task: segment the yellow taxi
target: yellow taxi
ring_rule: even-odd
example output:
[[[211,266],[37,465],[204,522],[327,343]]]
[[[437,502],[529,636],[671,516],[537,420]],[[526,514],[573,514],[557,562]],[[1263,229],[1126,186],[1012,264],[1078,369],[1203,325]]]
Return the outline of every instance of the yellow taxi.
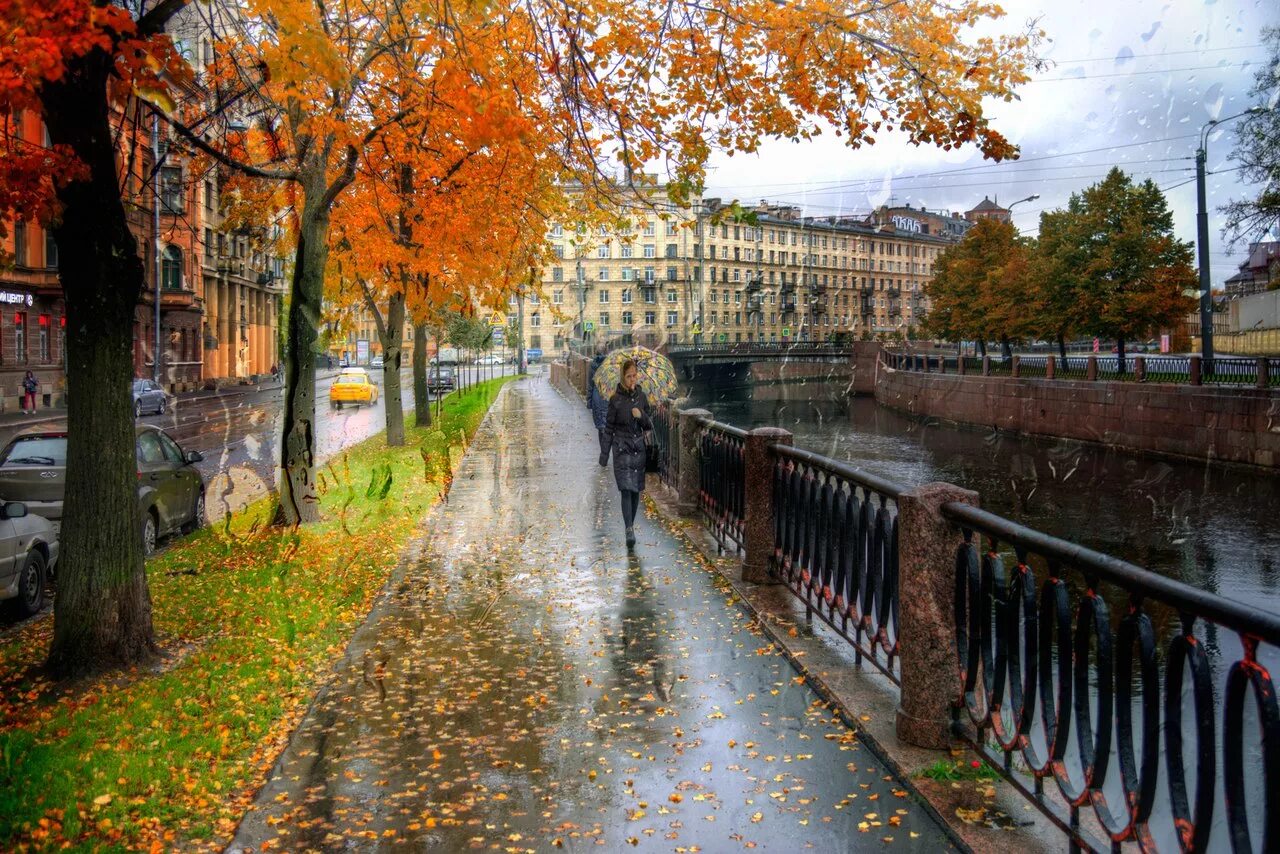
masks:
[[[345,369],[334,379],[329,392],[331,409],[340,409],[346,404],[360,405],[365,404],[371,405],[377,402],[379,394],[377,386],[371,382],[366,372],[361,369]]]

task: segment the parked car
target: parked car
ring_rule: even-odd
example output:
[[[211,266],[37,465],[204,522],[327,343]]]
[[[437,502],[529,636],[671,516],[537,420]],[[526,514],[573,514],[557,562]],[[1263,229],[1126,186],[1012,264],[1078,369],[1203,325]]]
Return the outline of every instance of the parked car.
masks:
[[[380,355],[373,357],[371,361],[371,367],[380,369],[384,367],[384,357]]]
[[[59,545],[52,525],[42,517],[30,514],[22,502],[7,502],[0,506],[0,598],[16,616],[23,618],[36,614],[42,606],[48,579],[58,559]]]
[[[502,358],[497,355],[492,354],[488,355],[482,356],[476,360],[475,364],[484,366],[493,365],[501,365],[503,362]]]
[[[371,405],[377,402],[379,394],[377,386],[371,382],[366,372],[362,369],[345,369],[334,380],[329,392],[331,408],[340,409],[346,404],[360,405],[365,404]]]
[[[153,553],[160,538],[179,531],[191,531],[203,526],[205,519],[205,482],[194,464],[204,460],[199,451],[185,451],[164,431],[150,425],[136,425],[135,446],[138,481],[139,528],[145,555]],[[0,453],[0,500],[22,502],[30,514],[48,519],[55,536],[60,530],[65,484],[66,458],[66,432],[33,432],[15,436]]]
[[[455,389],[455,379],[453,370],[448,367],[434,366],[429,374],[427,382],[428,392],[437,393],[444,391],[451,391]]]
[[[161,386],[152,380],[142,379],[135,379],[132,384],[132,398],[135,417],[141,416],[145,413],[154,414],[164,414],[168,405],[168,396]]]

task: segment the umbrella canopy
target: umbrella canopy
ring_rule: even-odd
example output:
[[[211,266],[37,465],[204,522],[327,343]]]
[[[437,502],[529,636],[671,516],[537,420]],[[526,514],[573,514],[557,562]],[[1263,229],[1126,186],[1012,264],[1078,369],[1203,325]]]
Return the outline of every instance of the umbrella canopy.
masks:
[[[665,356],[645,347],[633,346],[615,350],[606,354],[594,377],[596,388],[607,399],[612,395],[621,381],[623,363],[630,360],[636,363],[638,374],[638,384],[645,393],[652,405],[673,398],[677,390],[676,372],[672,363]]]

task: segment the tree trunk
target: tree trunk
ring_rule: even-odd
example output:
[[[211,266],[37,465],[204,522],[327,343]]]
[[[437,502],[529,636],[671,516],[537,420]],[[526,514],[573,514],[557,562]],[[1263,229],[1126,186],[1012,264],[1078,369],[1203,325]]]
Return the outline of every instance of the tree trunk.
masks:
[[[987,353],[987,348],[985,339],[980,339],[977,343],[979,352],[981,357],[986,357]]]
[[[412,360],[415,416],[416,427],[430,427],[431,421],[429,394],[427,387],[427,354],[428,332],[426,324],[414,322],[414,344]]]
[[[1118,337],[1117,342],[1117,374],[1121,376],[1125,375],[1126,371],[1125,344],[1124,337]]]
[[[288,320],[289,344],[285,356],[283,439],[281,446],[280,521],[291,525],[316,521],[319,517],[318,497],[314,477],[316,440],[315,429],[315,350],[321,313],[324,272],[328,254],[329,206],[322,201],[326,194],[325,171],[313,169],[302,177],[304,204],[301,214]]]
[[[1065,343],[1065,334],[1060,332],[1057,337],[1059,348],[1059,352],[1065,366],[1067,356],[1067,351]]]
[[[143,262],[127,219],[117,174],[116,151],[105,93],[112,62],[101,50],[71,61],[62,79],[42,87],[42,106],[52,143],[69,145],[90,171],[87,179],[62,186],[57,192],[64,211],[52,233],[63,250],[59,272],[67,313],[68,439],[64,506],[53,639],[47,664],[58,678],[144,663],[155,655],[151,604],[141,548],[138,483],[132,403],[127,391],[133,372],[132,356],[135,309],[145,282]]]
[[[1006,336],[1001,336],[1002,354],[1002,358],[1006,361],[1011,360],[1012,356],[1010,339]]]
[[[383,383],[386,397],[385,410],[387,441],[388,446],[403,446],[405,442],[405,430],[400,375],[402,355],[401,345],[405,318],[405,296],[403,292],[394,292],[389,297],[387,317],[382,343],[384,352]]]

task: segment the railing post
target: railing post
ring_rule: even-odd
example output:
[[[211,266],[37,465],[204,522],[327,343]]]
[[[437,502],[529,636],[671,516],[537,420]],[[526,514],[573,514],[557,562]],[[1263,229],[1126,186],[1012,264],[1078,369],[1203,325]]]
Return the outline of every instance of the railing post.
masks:
[[[1086,380],[1092,382],[1097,380],[1098,376],[1098,366],[1097,357],[1094,355],[1090,355],[1087,360],[1086,373]]]
[[[694,515],[698,510],[699,504],[700,476],[701,472],[698,455],[698,440],[701,432],[700,420],[711,418],[711,413],[704,409],[678,410],[679,430],[679,456],[677,491],[677,509],[680,514],[686,516]]]
[[[989,355],[984,355],[982,358],[982,374],[984,377],[990,375],[990,359]]]
[[[1136,356],[1134,359],[1134,365],[1135,381],[1141,383],[1146,381],[1146,365],[1144,356]]]
[[[769,582],[769,562],[774,551],[775,529],[773,499],[775,461],[769,449],[776,444],[792,445],[792,433],[781,428],[761,427],[749,431],[744,447],[745,504],[744,508],[745,550],[741,573],[742,581],[750,583],[765,583]]]
[[[1011,376],[1017,379],[1020,375],[1020,355],[1012,355]]]
[[[1256,358],[1256,387],[1265,389],[1269,387],[1270,383],[1270,359],[1266,356],[1260,356]]]
[[[1051,380],[1055,378],[1056,370],[1056,357],[1053,355],[1048,355],[1046,359],[1046,365],[1045,372],[1046,379]]]
[[[1202,383],[1202,373],[1201,356],[1197,355],[1191,355],[1189,362],[1189,383],[1193,386],[1200,386]]]
[[[896,718],[897,737],[910,744],[930,748],[945,748],[950,744],[951,705],[959,693],[954,603],[956,558],[961,539],[954,525],[942,517],[941,507],[949,501],[978,506],[978,493],[946,483],[936,482],[922,485],[898,497],[899,520],[900,614],[898,630],[901,689]]]

